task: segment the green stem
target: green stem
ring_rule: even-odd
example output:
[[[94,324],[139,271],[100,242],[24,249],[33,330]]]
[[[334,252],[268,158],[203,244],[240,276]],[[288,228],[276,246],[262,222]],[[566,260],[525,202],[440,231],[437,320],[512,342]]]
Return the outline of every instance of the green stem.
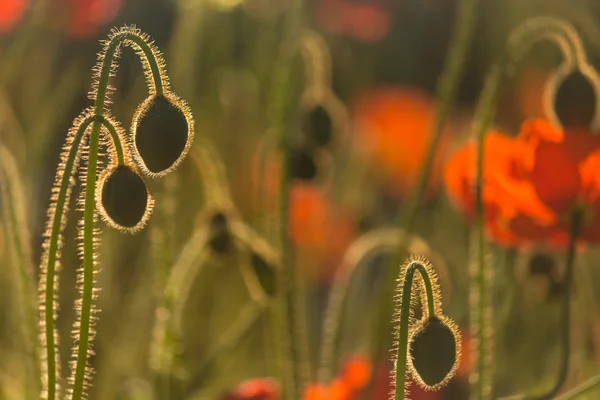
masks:
[[[418,213],[426,190],[440,140],[447,117],[455,98],[459,82],[464,70],[467,53],[472,41],[472,35],[475,23],[475,14],[479,0],[460,0],[458,7],[458,13],[456,23],[456,28],[450,41],[450,46],[446,59],[444,71],[438,84],[438,105],[437,112],[426,157],[420,175],[418,184],[411,197],[407,213],[403,215],[399,224],[408,238],[412,234]],[[395,263],[388,270],[384,284],[384,289],[381,299],[380,314],[376,322],[371,342],[375,347],[374,352],[375,362],[387,350],[388,341],[380,340],[382,333],[388,330],[392,306],[392,296],[397,268]],[[403,241],[399,247],[399,259],[405,258],[405,244]]]
[[[405,400],[406,372],[406,368],[408,353],[411,298],[414,274],[418,271],[422,278],[426,289],[427,303],[427,309],[428,315],[424,319],[432,317],[436,315],[434,291],[430,277],[426,268],[419,261],[412,261],[406,268],[406,273],[400,275],[405,277],[399,282],[401,293],[399,308],[399,321],[397,339],[398,346],[396,355],[395,388],[395,400]]]
[[[301,310],[304,300],[301,296],[296,276],[297,272],[294,266],[290,241],[288,236],[289,218],[289,197],[290,175],[289,169],[291,121],[290,116],[292,101],[293,64],[301,37],[301,0],[294,0],[291,5],[286,17],[284,34],[277,63],[277,68],[274,74],[272,105],[272,127],[279,137],[283,155],[280,188],[279,230],[282,261],[283,279],[282,298],[284,319],[276,324],[281,328],[280,339],[280,359],[283,363],[282,368],[286,375],[284,379],[287,383],[287,397],[294,399],[299,397],[304,383],[310,379],[310,370],[308,356],[305,351],[307,347],[307,342],[305,324]]]
[[[575,246],[583,223],[583,216],[581,210],[574,210],[571,220],[571,226],[568,246],[566,256],[566,266],[564,278],[564,284],[565,292],[563,296],[561,324],[561,336],[562,340],[561,347],[561,354],[559,371],[554,385],[546,393],[530,398],[536,400],[549,400],[554,398],[560,391],[568,376],[570,356],[571,304],[571,294],[574,271],[573,270],[576,250]]]
[[[600,386],[600,374],[588,380],[579,386],[571,390],[556,398],[556,400],[573,400],[578,398],[582,395],[587,393],[591,390],[596,389]]]
[[[113,67],[113,59],[121,44],[131,42],[139,47],[144,54],[152,74],[156,94],[160,95],[163,91],[163,84],[160,66],[152,49],[143,37],[130,31],[125,30],[118,33],[112,37],[106,49],[101,66],[94,107],[94,120],[88,146],[88,154],[86,178],[83,224],[83,271],[82,294],[79,321],[77,332],[78,345],[76,351],[76,361],[73,373],[72,388],[72,400],[78,400],[82,398],[86,381],[88,377],[87,366],[90,343],[90,333],[92,322],[92,311],[95,257],[94,229],[95,221],[95,189],[97,177],[97,168],[100,134],[100,130],[105,109],[109,80]]]
[[[64,162],[64,168],[58,170],[54,181],[58,191],[54,206],[55,207],[48,225],[50,235],[47,244],[48,251],[44,255],[41,269],[45,274],[40,281],[40,294],[44,296],[44,306],[40,305],[41,319],[44,323],[42,327],[42,338],[46,353],[46,365],[41,369],[46,372],[47,400],[55,400],[57,388],[57,355],[55,339],[55,293],[58,288],[58,283],[56,279],[56,271],[59,260],[58,251],[63,229],[66,222],[65,210],[68,205],[72,184],[73,174],[79,162],[79,148],[85,132],[94,118],[89,116],[83,119],[74,135],[72,143],[69,145]]]

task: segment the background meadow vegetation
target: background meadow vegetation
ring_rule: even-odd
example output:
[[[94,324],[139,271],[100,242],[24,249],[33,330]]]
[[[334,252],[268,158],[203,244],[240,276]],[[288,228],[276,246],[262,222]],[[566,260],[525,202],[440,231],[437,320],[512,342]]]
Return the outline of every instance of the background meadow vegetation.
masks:
[[[246,284],[242,267],[252,262],[252,251],[232,242],[226,233],[197,258],[198,276],[186,283],[190,293],[182,309],[178,367],[169,378],[157,378],[152,363],[153,333],[165,278],[185,251],[203,244],[193,242],[199,227],[209,226],[219,234],[232,226],[214,219],[214,211],[231,212],[253,230],[248,240],[277,254],[280,160],[273,125],[280,85],[287,85],[285,123],[290,129],[292,154],[288,228],[294,262],[304,293],[310,360],[317,366],[327,299],[342,261],[354,258],[345,251],[368,231],[398,228],[398,218],[410,208],[410,197],[416,190],[436,116],[436,95],[461,0],[302,0],[299,14],[302,32],[313,32],[312,56],[294,55],[289,82],[278,82],[277,71],[285,44],[285,17],[295,5],[290,0],[0,0],[0,142],[12,156],[24,194],[18,199],[27,219],[12,229],[0,214],[0,400],[24,399],[31,378],[27,361],[28,343],[21,329],[28,311],[12,249],[16,229],[26,228],[32,287],[36,288],[50,194],[61,148],[73,120],[91,103],[87,96],[98,51],[113,26],[134,25],[151,36],[164,55],[173,91],[188,102],[195,119],[195,141],[187,158],[175,172],[161,180],[147,180],[157,204],[147,227],[133,236],[103,227],[97,282],[99,317],[92,364],[95,373],[89,399],[279,399],[273,392],[253,397],[235,390],[242,381],[280,374],[273,362],[272,315]],[[487,290],[493,302],[493,398],[522,393],[542,393],[555,382],[560,356],[562,327],[567,323],[571,341],[570,369],[563,391],[577,386],[600,372],[600,254],[593,242],[578,246],[571,295],[572,315],[568,322],[561,318],[565,248],[547,240],[508,246],[491,238],[486,257],[495,275]],[[470,374],[475,367],[469,321],[469,238],[474,226],[455,199],[448,197],[447,161],[465,145],[487,71],[505,50],[509,33],[526,19],[546,14],[565,19],[578,30],[591,66],[600,66],[600,3],[594,0],[482,0],[477,3],[472,41],[417,214],[408,251],[426,254],[438,274],[445,314],[456,322],[462,334],[463,355],[456,376],[441,391],[427,392],[412,384],[409,398],[416,400],[468,399]],[[374,335],[390,263],[394,261],[396,231],[391,231],[391,245],[362,259],[350,283],[337,347],[340,361],[334,370],[341,375],[347,360],[368,359],[375,343],[392,343],[391,326]],[[545,84],[561,60],[561,52],[552,43],[539,43],[526,53],[516,73],[504,82],[492,128],[514,138],[526,119],[549,117],[542,101]],[[75,317],[78,215],[73,208],[65,228],[57,323],[63,372],[68,370],[71,330]],[[124,50],[113,85],[112,114],[128,128],[137,105],[147,96],[142,69],[133,51]],[[358,364],[366,377],[348,397],[327,396],[323,399],[387,399],[391,364],[386,348],[379,360]],[[307,114],[306,96],[319,73],[331,80],[326,90],[331,115]],[[566,112],[576,116],[596,109],[597,99],[575,94],[567,103]],[[202,150],[207,143],[222,164],[203,165]],[[327,140],[333,123],[332,139],[324,146],[306,144],[303,134],[317,142]],[[600,399],[600,388],[580,398]],[[231,326],[247,325],[241,333]]]

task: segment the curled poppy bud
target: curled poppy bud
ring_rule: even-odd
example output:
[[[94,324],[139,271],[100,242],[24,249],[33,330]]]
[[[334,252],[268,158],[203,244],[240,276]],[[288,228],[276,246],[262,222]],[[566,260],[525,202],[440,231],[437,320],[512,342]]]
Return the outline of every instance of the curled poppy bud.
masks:
[[[124,165],[119,165],[114,168],[108,169],[99,182],[99,187],[97,191],[97,202],[100,214],[104,221],[110,226],[120,231],[134,233],[143,227],[147,221],[153,208],[153,200],[142,177],[135,171],[128,166]]]
[[[175,169],[181,162],[191,147],[194,131],[194,123],[189,109],[185,102],[170,92],[159,95],[153,95],[147,98],[137,109],[133,119],[132,128],[134,143],[133,150],[135,159],[142,167],[143,172],[152,177],[161,177]]]
[[[209,241],[209,245],[214,252],[221,254],[227,253],[231,247],[232,243],[227,216],[221,212],[216,212],[209,220],[208,224],[209,226],[209,233],[210,237]]]
[[[301,117],[301,127],[306,136],[306,139],[313,145],[317,147],[323,147],[327,146],[332,142],[334,126],[332,118],[326,104],[318,104],[306,110]]]
[[[297,148],[292,150],[289,161],[289,165],[291,178],[306,181],[312,181],[318,176],[318,167],[313,154],[305,149]]]
[[[411,357],[409,358],[410,370],[414,380],[425,389],[435,390],[446,385],[454,375],[460,359],[461,345],[458,330],[452,322],[445,317],[433,316],[424,320],[415,329],[409,341],[409,350]]]
[[[277,266],[274,260],[266,254],[260,253],[256,250],[250,251],[248,262],[242,263],[242,274],[250,295],[257,301],[263,301],[276,295],[279,287],[278,280]]]
[[[260,255],[252,251],[250,264],[261,287],[266,294],[270,297],[274,296],[277,291],[277,286],[275,268]]]
[[[597,116],[597,110],[598,106],[597,99],[600,83],[595,72],[588,71],[587,67],[567,73],[562,71],[557,72],[548,84],[551,104],[551,110],[549,110],[549,115],[553,115],[565,129],[581,129],[586,130],[599,127],[594,127]]]

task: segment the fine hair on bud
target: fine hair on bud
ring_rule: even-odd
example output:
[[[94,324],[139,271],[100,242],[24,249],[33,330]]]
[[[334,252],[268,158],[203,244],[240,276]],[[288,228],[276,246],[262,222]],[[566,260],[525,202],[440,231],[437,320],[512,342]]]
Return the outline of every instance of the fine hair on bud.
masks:
[[[97,192],[97,205],[99,213],[104,221],[111,227],[120,231],[130,233],[135,233],[144,227],[148,220],[153,208],[153,199],[142,177],[137,173],[133,167],[126,165],[119,165],[106,170],[99,181]]]
[[[177,168],[190,149],[194,134],[194,122],[189,108],[185,102],[171,92],[148,96],[140,105],[134,114],[131,131],[133,136],[133,154],[143,173],[153,178],[162,177]]]
[[[461,339],[459,331],[453,321],[444,316],[436,315],[420,320],[413,329],[409,341],[409,371],[417,384],[427,390],[437,390],[447,384],[454,375],[459,363],[461,351]]]

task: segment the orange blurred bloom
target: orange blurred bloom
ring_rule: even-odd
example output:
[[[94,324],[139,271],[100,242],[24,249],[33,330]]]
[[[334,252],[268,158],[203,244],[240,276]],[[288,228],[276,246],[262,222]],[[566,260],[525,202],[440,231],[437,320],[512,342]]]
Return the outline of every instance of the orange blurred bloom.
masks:
[[[332,276],[345,250],[356,236],[356,227],[351,217],[337,206],[317,187],[313,185],[300,183],[293,183],[290,190],[289,207],[290,219],[289,224],[291,240],[298,249],[309,257],[321,261],[316,272],[322,278],[327,280]]]
[[[416,188],[425,157],[427,153],[436,112],[435,105],[429,95],[417,88],[403,87],[379,87],[360,96],[353,108],[353,117],[357,130],[358,149],[365,152],[364,156],[379,170],[395,195],[405,196]],[[441,157],[448,142],[448,132],[445,131],[437,151],[428,187],[430,195],[439,182],[442,163]]]
[[[28,6],[29,0],[0,0],[0,33],[4,33],[10,31],[16,26],[23,16]]]
[[[307,386],[304,391],[303,400],[353,400],[359,392],[366,387],[371,377],[371,365],[365,357],[361,356],[354,356],[345,362],[343,369],[342,374],[338,376],[328,385],[318,383]]]
[[[360,42],[369,43],[379,42],[387,36],[391,28],[390,13],[389,7],[385,7],[376,1],[367,1],[359,2],[344,0],[319,0],[316,5],[315,15],[317,22],[322,29],[331,33],[345,35],[354,39]]]
[[[94,37],[100,33],[102,27],[108,23],[116,17],[122,5],[123,0],[68,0],[69,24],[68,32],[70,36],[82,38]]]
[[[221,397],[221,400],[280,400],[281,396],[281,391],[277,382],[270,378],[255,378],[243,382],[234,390]]]
[[[542,119],[524,121],[519,135],[513,139],[496,132],[487,133],[484,145],[484,170],[482,194],[485,210],[486,225],[489,233],[495,240],[506,245],[525,245],[536,242],[548,242],[564,246],[568,240],[571,212],[577,207],[584,210],[585,220],[579,239],[588,242],[600,242],[600,137],[586,131],[576,130],[561,131]],[[445,167],[445,181],[449,195],[471,220],[474,216],[475,143],[469,143],[466,147],[456,152]]]

